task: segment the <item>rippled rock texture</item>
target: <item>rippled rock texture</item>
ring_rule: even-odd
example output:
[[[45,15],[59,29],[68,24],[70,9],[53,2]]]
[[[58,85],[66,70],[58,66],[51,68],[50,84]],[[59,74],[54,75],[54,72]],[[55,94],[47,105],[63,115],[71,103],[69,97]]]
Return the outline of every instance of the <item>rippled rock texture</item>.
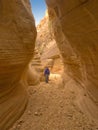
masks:
[[[46,2],[48,6],[48,10],[50,18],[50,20],[54,30],[54,36],[56,40],[63,57],[63,60],[66,68],[67,65],[67,72],[81,87],[82,91],[81,95],[79,92],[78,102],[81,108],[92,117],[98,121],[98,42],[98,32],[97,34],[98,28],[98,1],[96,0],[61,0],[46,0]]]
[[[7,130],[10,125],[21,115],[24,110],[27,103],[27,96],[25,88],[26,86],[24,85],[20,82],[21,78],[21,76],[25,70],[25,69],[33,55],[32,51],[34,48],[34,44],[36,36],[36,32],[34,20],[31,12],[31,8],[29,0],[0,0],[0,130]]]

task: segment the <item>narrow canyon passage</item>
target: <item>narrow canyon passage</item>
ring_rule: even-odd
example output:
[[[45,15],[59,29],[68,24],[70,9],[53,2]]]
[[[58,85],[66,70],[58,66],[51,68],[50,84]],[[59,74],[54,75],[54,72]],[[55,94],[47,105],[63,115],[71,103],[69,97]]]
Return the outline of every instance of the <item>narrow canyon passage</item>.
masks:
[[[98,0],[54,0],[45,0],[44,3],[47,6],[45,11],[45,15],[38,25],[37,23],[36,25],[34,16],[32,13],[33,11],[31,7],[32,0],[0,0],[0,130],[68,130],[98,130],[98,42]],[[49,84],[46,85],[43,72],[47,66],[50,70],[51,74]],[[42,14],[37,7],[38,16]],[[37,6],[39,1],[35,0]]]
[[[53,80],[49,81],[49,84],[42,82],[38,85],[34,86],[30,86],[29,91],[28,89],[29,97],[29,103],[27,108],[24,114],[10,130],[98,130],[98,129],[94,123],[93,121],[89,120],[87,116],[81,112],[79,108],[75,105],[76,93],[77,93],[76,90],[77,89],[73,81],[68,79],[68,80],[65,87],[62,87],[62,85],[59,79],[55,80]]]

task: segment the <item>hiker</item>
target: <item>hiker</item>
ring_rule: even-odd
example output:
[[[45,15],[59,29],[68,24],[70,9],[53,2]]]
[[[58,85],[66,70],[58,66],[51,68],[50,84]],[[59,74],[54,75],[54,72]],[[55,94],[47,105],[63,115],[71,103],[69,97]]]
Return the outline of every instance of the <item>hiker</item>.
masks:
[[[45,81],[47,84],[49,80],[50,71],[48,67],[46,67],[44,71]]]

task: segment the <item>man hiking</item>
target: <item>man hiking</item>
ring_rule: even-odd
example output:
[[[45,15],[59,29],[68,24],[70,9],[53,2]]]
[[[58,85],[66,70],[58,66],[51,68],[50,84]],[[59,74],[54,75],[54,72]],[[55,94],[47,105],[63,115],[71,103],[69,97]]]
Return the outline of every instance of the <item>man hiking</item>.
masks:
[[[46,67],[44,71],[45,81],[47,84],[49,80],[50,71],[48,67]]]

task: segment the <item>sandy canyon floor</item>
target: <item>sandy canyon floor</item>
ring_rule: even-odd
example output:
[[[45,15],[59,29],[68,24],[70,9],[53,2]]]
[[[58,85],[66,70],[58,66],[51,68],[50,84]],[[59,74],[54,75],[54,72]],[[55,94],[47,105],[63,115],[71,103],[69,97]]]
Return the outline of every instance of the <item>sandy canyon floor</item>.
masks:
[[[94,122],[95,121],[90,120],[87,116],[83,114],[79,108],[77,106],[75,102],[76,96],[76,88],[72,80],[67,81],[67,82],[63,88],[59,80],[57,79],[58,80],[53,80],[51,81],[47,84],[43,82],[42,82],[38,85],[34,86],[30,86],[28,91],[29,95],[29,102],[27,107],[23,115],[10,130],[98,130],[98,128]]]

